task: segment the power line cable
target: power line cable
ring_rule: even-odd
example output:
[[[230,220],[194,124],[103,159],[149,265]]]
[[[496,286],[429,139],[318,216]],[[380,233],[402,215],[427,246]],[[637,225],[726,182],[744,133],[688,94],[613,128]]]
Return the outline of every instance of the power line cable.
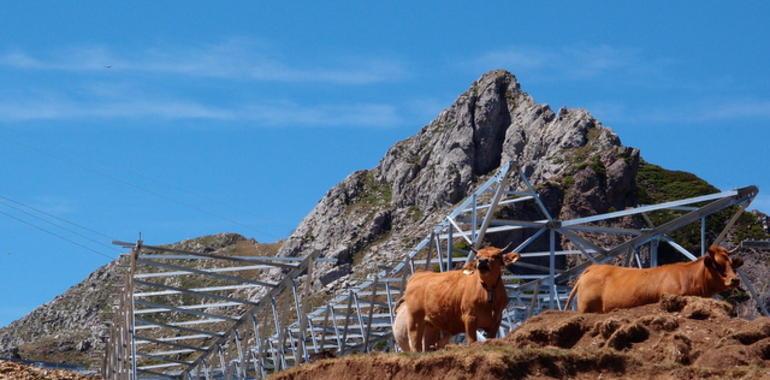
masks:
[[[90,172],[104,177],[139,190],[153,195],[157,197],[200,212],[238,226],[272,236],[274,238],[280,238],[276,233],[265,231],[249,224],[243,223],[234,219],[214,212],[196,205],[181,201],[171,196],[166,195],[155,190],[151,189],[101,170],[98,170],[93,167],[87,167],[77,160],[64,154],[60,156],[55,155],[50,152],[42,150],[23,141],[17,140],[18,143],[27,147],[41,154],[58,160],[63,159],[73,164],[83,171]],[[150,178],[144,175],[140,175],[155,182],[162,182]],[[196,195],[188,192],[187,193],[195,196]],[[137,171],[132,170],[135,174]]]
[[[115,239],[106,234],[83,225],[66,219],[50,213],[17,200],[12,199],[6,196],[0,195],[0,199],[22,206],[35,211],[39,213],[50,217],[74,226],[97,235],[99,235],[107,239],[113,240]]]
[[[11,205],[7,203],[0,203],[4,206],[17,210],[29,216],[53,226],[57,227],[68,232],[78,236],[93,243],[100,245],[109,249],[119,249],[118,247],[110,245],[98,240],[92,238],[84,234],[74,230],[52,222],[35,214],[23,209],[23,208]],[[61,218],[55,217],[49,214],[45,213],[47,215],[66,222],[77,225],[76,223],[67,221]],[[0,195],[0,199],[8,199],[4,197]],[[106,238],[113,240],[115,240],[108,237]],[[103,235],[100,232],[99,235]],[[43,213],[45,212],[39,211]]]
[[[0,214],[4,215],[19,222],[39,230],[45,233],[49,234],[69,243],[77,246],[87,250],[93,253],[107,258],[111,260],[115,260],[115,257],[110,256],[87,246],[72,240],[55,232],[51,231],[15,216],[7,213],[3,211],[0,211]]]

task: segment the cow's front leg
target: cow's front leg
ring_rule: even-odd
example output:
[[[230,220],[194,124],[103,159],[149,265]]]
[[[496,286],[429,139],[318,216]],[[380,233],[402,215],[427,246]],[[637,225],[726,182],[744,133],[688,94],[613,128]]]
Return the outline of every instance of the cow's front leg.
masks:
[[[477,318],[473,315],[464,315],[463,320],[465,329],[466,339],[466,343],[471,344],[477,342]]]
[[[502,312],[498,313],[496,313],[495,320],[492,326],[488,328],[485,329],[485,338],[489,339],[493,339],[496,338],[502,321]]]

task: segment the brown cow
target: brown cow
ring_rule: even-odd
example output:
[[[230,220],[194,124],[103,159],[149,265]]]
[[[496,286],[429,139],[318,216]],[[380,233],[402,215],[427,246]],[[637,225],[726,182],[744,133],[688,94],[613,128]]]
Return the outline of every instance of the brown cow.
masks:
[[[423,339],[427,322],[450,336],[465,332],[467,342],[474,343],[477,339],[477,329],[481,328],[486,332],[488,337],[495,337],[500,325],[503,310],[507,304],[508,300],[501,276],[504,265],[509,265],[519,259],[519,255],[515,253],[504,254],[504,249],[489,247],[479,250],[472,267],[440,273],[428,272],[417,272],[409,279],[404,296],[404,301],[407,306],[407,322],[411,352],[424,352]]]
[[[658,302],[664,294],[708,297],[727,289],[737,287],[740,282],[735,270],[743,264],[741,258],[729,258],[730,252],[720,246],[712,245],[708,250],[708,254],[692,262],[668,264],[659,267],[642,269],[621,267],[610,265],[591,265],[581,275],[568,297],[565,307],[569,306],[574,295],[578,292],[577,311],[583,313],[590,312],[605,313],[615,309],[628,308]]]

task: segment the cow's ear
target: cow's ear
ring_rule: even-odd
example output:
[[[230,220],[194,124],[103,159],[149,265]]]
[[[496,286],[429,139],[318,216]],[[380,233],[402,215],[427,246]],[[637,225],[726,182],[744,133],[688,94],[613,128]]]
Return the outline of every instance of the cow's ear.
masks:
[[[740,257],[736,257],[732,259],[731,260],[731,264],[734,270],[742,266],[743,265],[743,261]]]
[[[510,265],[514,263],[520,259],[520,255],[516,253],[512,252],[508,253],[503,256],[503,261],[505,265]]]

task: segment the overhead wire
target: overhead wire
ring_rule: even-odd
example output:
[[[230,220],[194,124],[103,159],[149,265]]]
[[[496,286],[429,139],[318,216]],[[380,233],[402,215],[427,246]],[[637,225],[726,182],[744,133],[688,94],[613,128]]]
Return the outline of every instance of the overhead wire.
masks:
[[[0,214],[4,215],[21,223],[34,228],[47,234],[51,235],[69,243],[79,247],[85,249],[90,252],[107,258],[113,261],[116,257],[112,256],[96,250],[92,248],[78,242],[70,239],[62,235],[30,222],[0,210]]]
[[[4,202],[0,202],[1,205],[14,209],[36,219],[71,233],[91,242],[107,248],[111,250],[120,248],[107,244],[105,242],[94,239],[80,232],[50,221],[24,209]],[[15,201],[7,197],[0,195],[0,200],[9,201],[28,208],[46,216],[77,227],[94,234],[104,237],[110,241],[115,240],[107,235],[63,218],[46,212],[25,204],[21,202]]]
[[[151,189],[136,183],[109,173],[103,170],[99,170],[93,167],[87,167],[77,160],[64,154],[59,155],[55,155],[48,151],[45,151],[23,141],[17,140],[17,142],[41,154],[57,160],[63,159],[73,164],[83,171],[90,172],[147,193],[176,204],[222,220],[234,225],[251,230],[269,235],[274,238],[280,238],[277,234],[256,227],[250,224],[244,223],[234,219],[190,203],[181,201],[175,197],[164,194],[156,190]],[[135,169],[130,171],[154,182],[162,182],[137,172]],[[182,193],[195,196],[199,198],[205,198],[188,191],[184,191],[176,190]]]
[[[25,207],[39,213],[66,223],[82,229],[89,232],[103,237],[107,239],[113,240],[114,238],[104,233],[83,225],[56,215],[52,214],[40,209],[30,205],[17,200],[12,199],[6,196],[0,195],[0,199]]]

